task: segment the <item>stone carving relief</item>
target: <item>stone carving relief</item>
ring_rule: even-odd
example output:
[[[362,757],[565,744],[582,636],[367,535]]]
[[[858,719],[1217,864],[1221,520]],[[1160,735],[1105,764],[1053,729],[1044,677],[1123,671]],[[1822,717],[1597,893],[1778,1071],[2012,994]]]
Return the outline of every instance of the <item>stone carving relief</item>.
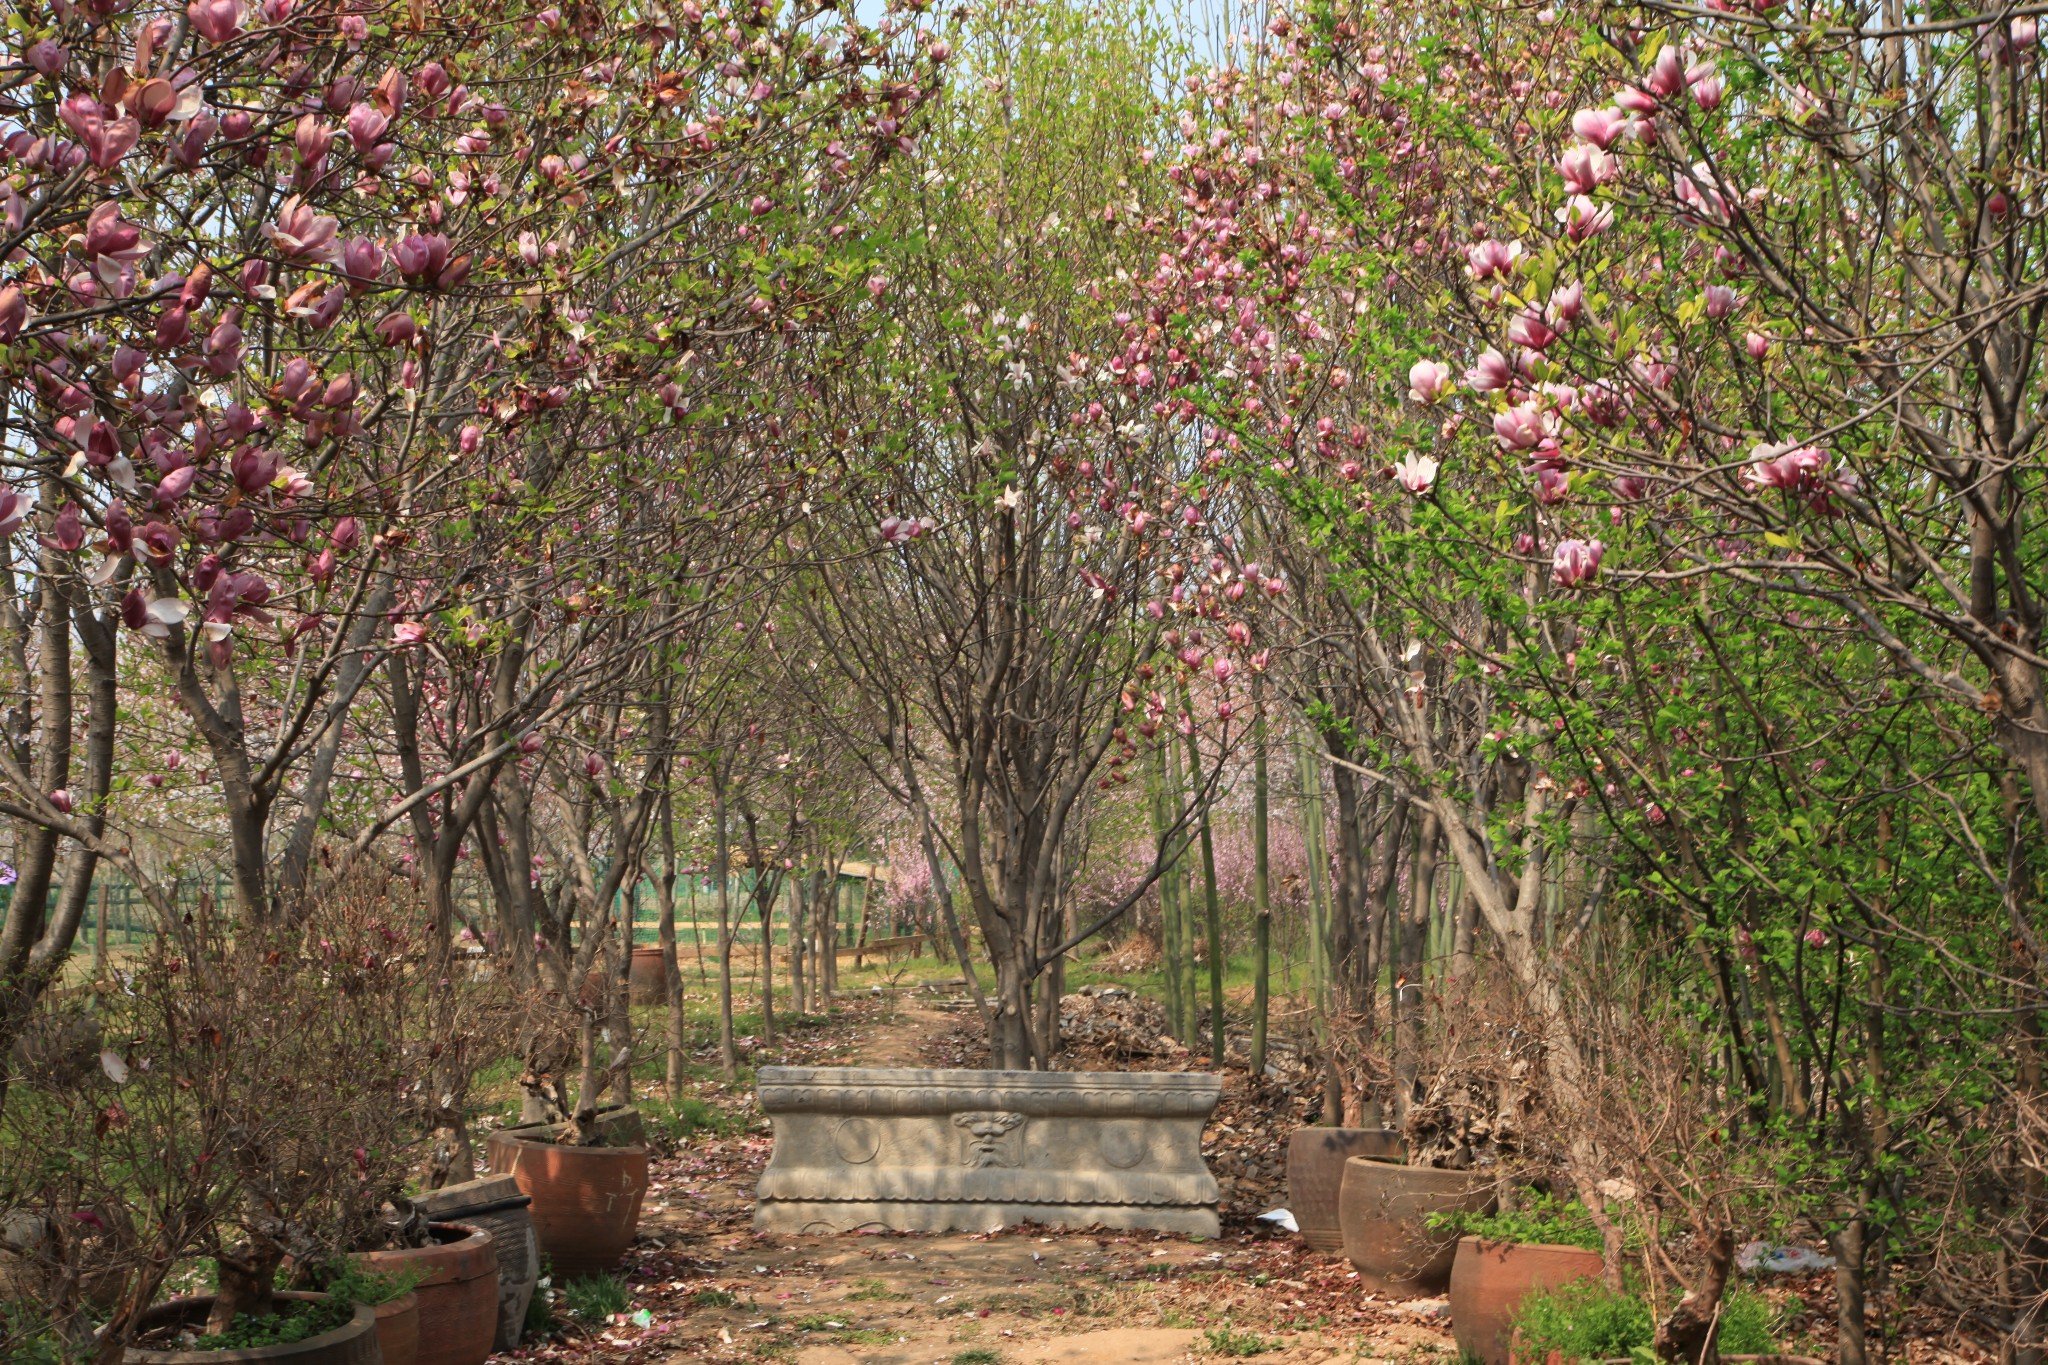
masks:
[[[971,1168],[1011,1168],[1021,1166],[1021,1130],[1027,1119],[1022,1114],[1004,1111],[971,1111],[954,1115],[952,1121],[969,1135],[964,1164]]]

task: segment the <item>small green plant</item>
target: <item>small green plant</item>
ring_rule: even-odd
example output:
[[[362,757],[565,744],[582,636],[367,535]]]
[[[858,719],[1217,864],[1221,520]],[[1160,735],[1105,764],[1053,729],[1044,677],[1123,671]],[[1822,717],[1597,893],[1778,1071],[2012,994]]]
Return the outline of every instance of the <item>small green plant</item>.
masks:
[[[356,1261],[342,1261],[307,1275],[302,1283],[316,1287],[319,1291],[358,1304],[374,1307],[397,1300],[417,1287],[430,1273],[423,1268],[407,1267],[373,1270]],[[283,1284],[279,1287],[299,1287]]]
[[[693,1307],[714,1309],[732,1307],[737,1301],[736,1296],[726,1290],[715,1287],[708,1287],[697,1291],[691,1296],[689,1301]]]
[[[200,1334],[191,1348],[197,1350],[237,1350],[296,1343],[335,1329],[348,1322],[355,1312],[356,1304],[345,1298],[331,1297],[321,1301],[286,1300],[278,1303],[276,1312],[266,1316],[237,1315],[225,1332]]]
[[[890,1290],[884,1281],[870,1277],[856,1281],[856,1289],[847,1295],[848,1301],[895,1301],[910,1298],[908,1294]]]
[[[555,1292],[551,1287],[538,1286],[530,1298],[522,1325],[522,1336],[529,1338],[542,1338],[552,1334],[554,1329],[553,1306]]]
[[[1206,1331],[1207,1347],[1212,1354],[1235,1358],[1250,1357],[1275,1349],[1277,1344],[1253,1331],[1237,1329],[1227,1324],[1223,1326]]]
[[[1429,1214],[1426,1224],[1435,1230],[1513,1243],[1566,1245],[1597,1252],[1603,1249],[1601,1234],[1583,1205],[1575,1200],[1561,1200],[1549,1195],[1538,1195],[1520,1208],[1488,1214],[1457,1210]]]
[[[1179,1330],[1192,1329],[1196,1324],[1188,1314],[1174,1309],[1166,1309],[1161,1312],[1161,1325],[1165,1328]]]
[[[1523,1299],[1514,1320],[1514,1331],[1527,1358],[1544,1360],[1554,1352],[1569,1362],[1639,1357],[1651,1350],[1656,1324],[1648,1303],[1629,1293],[1616,1293],[1600,1281],[1588,1278],[1553,1289],[1533,1291]],[[1759,1355],[1775,1353],[1776,1343],[1771,1330],[1772,1306],[1761,1294],[1738,1289],[1725,1296],[1719,1320],[1718,1349],[1723,1355]]]
[[[1002,1357],[998,1351],[985,1347],[974,1347],[956,1353],[952,1358],[952,1365],[999,1365]]]
[[[562,1289],[565,1307],[572,1316],[584,1322],[601,1322],[613,1315],[625,1311],[631,1299],[625,1284],[611,1274],[601,1273],[570,1281]]]

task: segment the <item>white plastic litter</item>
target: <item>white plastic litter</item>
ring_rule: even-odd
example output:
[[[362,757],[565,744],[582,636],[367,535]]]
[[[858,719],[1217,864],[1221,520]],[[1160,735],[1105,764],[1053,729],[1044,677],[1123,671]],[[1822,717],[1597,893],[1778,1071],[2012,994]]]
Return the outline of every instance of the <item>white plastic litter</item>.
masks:
[[[1737,1268],[1746,1273],[1804,1273],[1835,1268],[1835,1259],[1807,1246],[1795,1244],[1773,1244],[1755,1240],[1739,1249],[1735,1257]]]
[[[1289,1209],[1280,1208],[1265,1212],[1257,1217],[1256,1221],[1270,1225],[1290,1233],[1299,1233],[1300,1229],[1294,1216]]]

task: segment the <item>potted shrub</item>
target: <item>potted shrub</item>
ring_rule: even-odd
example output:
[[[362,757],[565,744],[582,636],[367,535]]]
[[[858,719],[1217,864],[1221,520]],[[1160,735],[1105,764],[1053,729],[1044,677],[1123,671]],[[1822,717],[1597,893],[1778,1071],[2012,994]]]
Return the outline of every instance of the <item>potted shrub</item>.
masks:
[[[1517,1309],[1529,1293],[1602,1274],[1601,1235],[1581,1205],[1540,1196],[1521,1207],[1490,1214],[1459,1210],[1430,1217],[1432,1229],[1454,1233],[1458,1239],[1449,1281],[1449,1301],[1453,1331],[1462,1355],[1492,1365],[1508,1365],[1512,1324]]]
[[[1359,1272],[1362,1286],[1385,1293],[1440,1294],[1448,1281],[1456,1248],[1457,1232],[1430,1227],[1429,1215],[1460,1211],[1483,1212],[1494,1207],[1495,1179],[1490,1173],[1398,1164],[1352,1156],[1345,1161],[1339,1197],[1339,1217],[1345,1253]]]
[[[498,1265],[494,1240],[487,1230],[468,1223],[431,1223],[417,1244],[354,1253],[355,1263],[372,1272],[404,1275],[413,1280],[419,1305],[416,1353],[417,1365],[481,1365],[493,1349],[498,1323]]]
[[[1634,1288],[1617,1292],[1600,1279],[1579,1279],[1553,1287],[1532,1289],[1521,1300],[1510,1321],[1511,1365],[1542,1365],[1553,1360],[1574,1364],[1597,1362],[1630,1365],[1653,1357],[1657,1320],[1648,1299]],[[1776,1361],[1783,1365],[1819,1365],[1804,1357],[1781,1354],[1773,1325],[1774,1313],[1769,1301],[1754,1291],[1737,1290],[1727,1294],[1718,1319],[1717,1348],[1722,1361]]]
[[[648,1157],[637,1112],[627,1107],[604,1108],[598,1101],[600,1090],[593,1014],[586,1009],[581,1020],[581,1063],[577,1098],[572,1104],[558,1083],[543,1077],[526,1081],[529,1094],[544,1096],[549,1119],[492,1132],[486,1143],[491,1170],[511,1175],[531,1201],[530,1213],[539,1245],[558,1275],[573,1278],[612,1269],[633,1239],[649,1178]],[[610,1071],[621,1070],[622,1058],[615,1057]]]

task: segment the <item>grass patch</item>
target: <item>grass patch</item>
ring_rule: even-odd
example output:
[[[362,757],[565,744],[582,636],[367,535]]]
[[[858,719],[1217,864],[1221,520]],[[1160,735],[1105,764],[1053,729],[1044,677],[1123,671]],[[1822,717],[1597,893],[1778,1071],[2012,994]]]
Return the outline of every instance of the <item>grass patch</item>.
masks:
[[[565,1308],[573,1317],[588,1323],[601,1322],[615,1314],[625,1312],[630,1302],[630,1295],[624,1283],[611,1274],[603,1273],[570,1281],[561,1288]]]
[[[956,1353],[952,1358],[952,1365],[1000,1365],[1001,1355],[997,1350],[985,1347],[975,1347]]]
[[[856,1289],[847,1295],[848,1301],[897,1301],[909,1299],[910,1294],[890,1290],[882,1279],[869,1277],[856,1281]]]
[[[1206,1333],[1207,1350],[1212,1354],[1236,1358],[1255,1356],[1277,1348],[1277,1343],[1250,1330],[1239,1330],[1227,1324],[1221,1327],[1209,1329]]]
[[[736,1296],[721,1288],[712,1287],[699,1290],[691,1295],[689,1302],[694,1307],[706,1309],[716,1309],[733,1307],[737,1302]]]

